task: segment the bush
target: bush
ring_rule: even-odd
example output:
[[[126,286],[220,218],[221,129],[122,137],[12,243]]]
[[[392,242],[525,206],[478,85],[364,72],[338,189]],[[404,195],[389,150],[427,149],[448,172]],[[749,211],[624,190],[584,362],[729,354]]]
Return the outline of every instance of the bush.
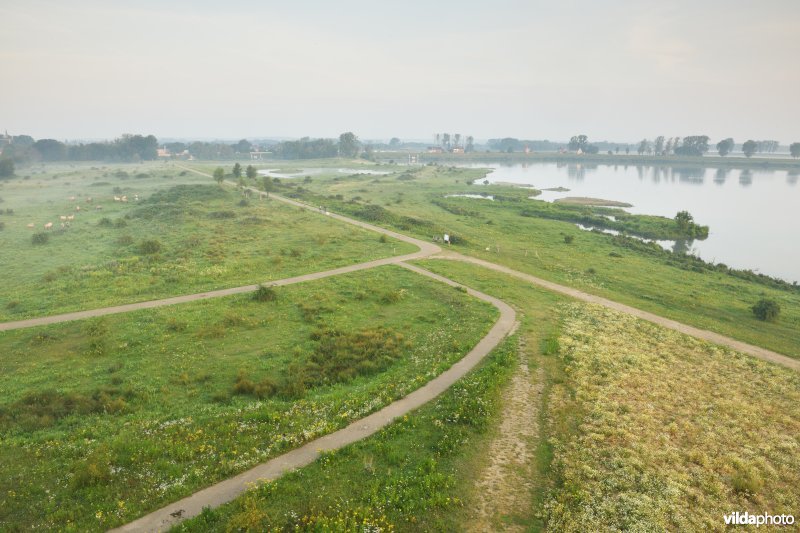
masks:
[[[274,301],[277,297],[275,290],[271,286],[259,285],[258,289],[253,293],[253,300],[260,302]]]
[[[157,240],[144,240],[139,243],[138,249],[141,254],[149,255],[157,253],[162,249],[162,244]]]
[[[111,227],[112,223],[111,219],[107,217],[102,217],[98,222],[98,226],[103,227]]]
[[[571,244],[574,240],[574,236],[570,235],[565,235],[564,238],[564,242],[567,244]]]
[[[779,304],[775,300],[769,299],[760,299],[751,309],[755,316],[762,321],[776,321],[781,309]]]
[[[49,239],[49,235],[43,232],[39,232],[32,235],[32,244],[37,245],[42,245],[47,243]]]

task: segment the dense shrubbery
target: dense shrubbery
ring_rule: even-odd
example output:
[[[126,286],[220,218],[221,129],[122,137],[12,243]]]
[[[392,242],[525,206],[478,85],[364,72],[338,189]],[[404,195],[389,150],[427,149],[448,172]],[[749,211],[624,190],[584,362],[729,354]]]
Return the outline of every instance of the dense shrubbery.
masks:
[[[760,299],[752,308],[753,314],[759,319],[763,321],[776,321],[781,311],[780,305],[775,300],[769,299]]]

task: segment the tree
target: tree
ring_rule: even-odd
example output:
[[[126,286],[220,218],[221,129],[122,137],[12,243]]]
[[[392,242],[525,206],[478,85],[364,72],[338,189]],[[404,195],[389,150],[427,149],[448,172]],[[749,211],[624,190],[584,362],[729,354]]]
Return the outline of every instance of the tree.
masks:
[[[393,137],[389,142],[389,147],[395,149],[400,147],[401,141],[398,137]]]
[[[351,132],[344,132],[339,137],[339,143],[338,147],[339,155],[343,157],[348,157],[352,158],[357,156],[359,152],[359,141],[355,134]]]
[[[675,217],[675,220],[679,228],[682,233],[687,233],[689,229],[690,229],[694,222],[693,216],[687,211],[679,211]]]
[[[664,151],[665,141],[665,136],[658,136],[655,140],[654,145],[654,149],[655,155],[665,155]]]
[[[442,144],[445,149],[449,150],[451,145],[451,137],[449,133],[443,133],[442,136]]]
[[[41,157],[45,161],[57,161],[66,159],[67,151],[66,145],[54,139],[40,139],[34,143],[33,148]]]
[[[274,191],[275,189],[275,183],[273,179],[269,176],[264,176],[262,181],[263,183],[263,190],[268,193]]]
[[[757,151],[757,145],[756,141],[752,140],[747,140],[742,146],[742,150],[745,156],[749,158]]]
[[[789,146],[790,154],[793,158],[797,158],[800,157],[800,142],[797,142],[793,143]]]
[[[220,185],[222,185],[225,176],[224,175],[224,170],[222,167],[218,167],[214,170],[213,175],[213,179]]]
[[[735,144],[733,138],[727,138],[722,140],[717,143],[716,147],[718,151],[719,155],[723,157],[730,153],[733,149]]]
[[[455,147],[459,147],[461,138],[461,134],[459,133],[455,133],[453,139],[454,137],[454,145]]]
[[[638,155],[642,155],[650,150],[650,142],[646,139],[642,139],[639,144],[637,151]]]
[[[241,178],[242,174],[242,169],[241,165],[237,162],[233,167],[232,173],[235,178]]]
[[[684,137],[681,146],[676,147],[674,151],[676,155],[691,156],[701,156],[708,151],[708,145],[709,137],[704,135],[702,136],[692,136]]]
[[[257,176],[257,170],[254,166],[250,165],[246,168],[246,174],[247,178],[251,179],[255,179]]]
[[[13,176],[15,171],[13,159],[5,157],[0,160],[0,178],[7,178]]]
[[[589,144],[587,135],[578,135],[571,138],[568,144],[569,149],[573,151],[577,151],[579,150],[584,153],[594,154],[598,153],[599,149],[597,146]]]
[[[751,309],[755,316],[762,321],[776,321],[781,309],[779,304],[774,300],[761,298]]]
[[[232,146],[235,152],[240,153],[248,153],[252,151],[252,144],[245,139],[242,139]]]
[[[469,153],[474,151],[474,139],[472,135],[466,137],[465,152]],[[800,143],[797,144],[800,145]]]

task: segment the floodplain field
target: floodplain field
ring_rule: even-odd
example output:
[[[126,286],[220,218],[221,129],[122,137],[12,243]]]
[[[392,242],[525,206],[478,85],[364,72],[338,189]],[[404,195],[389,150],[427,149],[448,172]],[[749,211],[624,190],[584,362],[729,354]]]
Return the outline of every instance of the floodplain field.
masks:
[[[332,278],[277,288],[259,301],[249,294],[0,334],[0,391],[0,529],[102,530],[123,523],[356,420],[421,386],[468,352],[494,323],[498,314],[493,307],[452,288],[424,278],[399,267],[389,266]]]
[[[433,166],[406,166],[383,164],[374,168],[394,171],[390,174],[377,176],[337,173],[317,173],[309,180],[301,178],[281,180],[279,193],[317,204],[323,202],[332,210],[419,237],[428,239],[447,233],[452,236],[453,250],[576,288],[698,327],[710,330],[796,358],[800,356],[800,287],[745,272],[732,272],[680,254],[675,254],[633,239],[579,230],[573,222],[553,219],[549,212],[553,207],[531,198],[530,189],[493,184],[484,186],[470,185],[474,180],[482,180],[486,172],[480,169]],[[781,307],[780,317],[772,323],[756,319],[750,308],[763,298],[775,300]],[[323,166],[315,160],[300,165],[295,162],[269,163],[297,169]],[[462,193],[494,195],[494,200],[444,196]]]
[[[418,261],[425,268],[507,301],[520,311],[521,325],[515,336],[499,347],[477,369],[440,398],[363,441],[325,455],[312,464],[249,492],[236,500],[175,527],[174,531],[263,530],[349,530],[362,526],[396,531],[502,529],[577,531],[596,530],[724,530],[723,515],[734,510],[773,514],[790,513],[798,506],[800,427],[800,377],[796,372],[739,354],[598,306],[574,302],[502,274],[460,262],[433,260]],[[535,386],[530,389],[536,408],[513,416],[528,416],[540,431],[514,452],[528,461],[499,478],[500,491],[491,493],[490,513],[481,512],[481,502],[487,498],[480,483],[493,462],[488,454],[507,408],[502,392],[519,372],[519,361],[526,361]],[[503,502],[510,499],[518,505],[509,509]]]
[[[342,224],[329,224],[322,216],[266,199],[247,198],[232,187],[221,187],[208,178],[162,163],[137,165],[89,165],[36,167],[23,177],[0,183],[3,228],[0,232],[0,247],[6,251],[0,257],[0,322],[265,282],[415,251],[414,246]],[[34,243],[35,235],[42,235],[43,242]],[[47,222],[53,222],[53,229],[43,229]]]

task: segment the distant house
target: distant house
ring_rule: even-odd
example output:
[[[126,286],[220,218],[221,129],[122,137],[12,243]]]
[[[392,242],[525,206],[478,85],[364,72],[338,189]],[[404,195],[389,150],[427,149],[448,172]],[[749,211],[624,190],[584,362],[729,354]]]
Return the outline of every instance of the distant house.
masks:
[[[427,149],[427,153],[443,153],[443,148],[438,146],[429,146]]]
[[[4,134],[0,136],[0,146],[11,145],[13,140],[13,137],[8,134],[7,129]]]
[[[166,148],[158,148],[157,151],[157,156],[160,157],[170,157],[171,155],[170,151]]]
[[[464,153],[464,148],[459,146],[455,147],[454,147],[450,150],[451,152],[452,153]]]

